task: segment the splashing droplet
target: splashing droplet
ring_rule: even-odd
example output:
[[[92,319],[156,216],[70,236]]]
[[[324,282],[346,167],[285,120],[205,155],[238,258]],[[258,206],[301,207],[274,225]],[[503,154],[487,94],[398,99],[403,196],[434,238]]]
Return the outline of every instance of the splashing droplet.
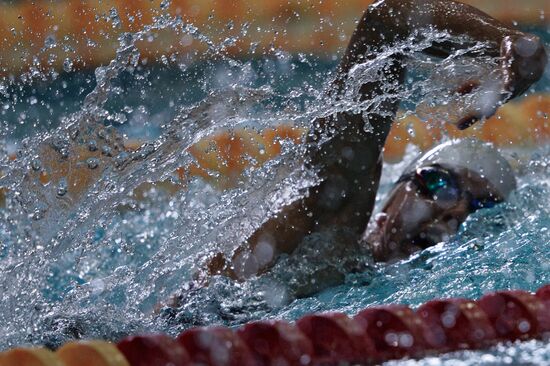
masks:
[[[62,178],[59,182],[57,189],[57,195],[61,197],[65,195],[67,193],[68,189],[68,184],[66,178]]]
[[[63,63],[63,70],[66,72],[71,72],[73,69],[73,61],[71,59],[67,58],[66,58]]]
[[[88,159],[87,160],[87,164],[88,168],[93,169],[97,168],[99,164],[99,159],[95,158],[90,158]]]
[[[113,28],[120,28],[121,24],[121,22],[117,9],[113,7],[113,8],[110,9],[109,15],[109,19],[111,20]]]

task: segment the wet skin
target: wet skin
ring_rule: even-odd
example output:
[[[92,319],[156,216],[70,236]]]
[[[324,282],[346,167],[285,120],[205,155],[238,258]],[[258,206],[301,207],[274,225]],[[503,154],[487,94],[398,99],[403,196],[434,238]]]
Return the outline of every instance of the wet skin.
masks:
[[[381,153],[400,101],[390,94],[397,94],[403,84],[406,71],[402,55],[393,55],[391,65],[383,70],[379,81],[366,83],[360,87],[358,100],[384,99],[377,109],[368,110],[368,118],[373,130],[366,132],[364,115],[350,111],[313,121],[306,143],[306,167],[316,169],[323,182],[310,189],[306,197],[283,208],[281,212],[264,223],[244,244],[237,248],[230,259],[218,252],[207,260],[206,270],[198,275],[199,281],[207,281],[208,275],[221,274],[237,279],[245,279],[263,272],[272,266],[280,253],[292,253],[307,235],[335,230],[346,231],[345,240],[335,241],[333,247],[357,245],[362,237],[370,217],[379,183],[382,164]],[[424,52],[430,56],[445,57],[459,49],[466,49],[478,42],[488,42],[490,46],[482,51],[483,55],[500,58],[499,80],[502,87],[495,99],[481,108],[467,110],[455,123],[460,129],[466,128],[478,120],[492,116],[500,105],[526,91],[530,85],[541,77],[547,62],[547,56],[539,38],[508,27],[473,7],[453,1],[441,0],[383,0],[375,3],[367,9],[352,37],[340,65],[330,95],[336,101],[347,86],[349,70],[354,66],[376,58],[382,48],[405,40],[416,31],[422,32],[429,28],[439,31],[445,31],[454,36],[464,36],[469,40],[461,43],[445,42],[434,44]],[[378,261],[407,255],[412,250],[385,245],[371,247]],[[476,90],[478,83],[474,80],[465,85],[456,85],[457,94],[467,94]],[[449,217],[454,216],[457,223],[463,220],[464,210],[459,206],[448,209]],[[405,191],[395,194],[395,200],[405,200],[405,205],[413,202],[404,186]],[[438,218],[442,213],[435,211],[431,214]],[[397,225],[398,217],[390,219]],[[452,220],[442,220],[448,226]],[[403,241],[397,237],[392,240]]]
[[[388,262],[406,257],[414,252],[447,240],[451,236],[457,233],[459,227],[473,211],[485,207],[490,207],[505,200],[491,184],[477,173],[465,168],[435,164],[421,169],[432,169],[436,172],[441,171],[445,174],[449,174],[452,183],[432,190],[426,189],[426,183],[416,171],[404,177],[395,185],[381,211],[371,221],[361,241],[370,247],[375,260]]]

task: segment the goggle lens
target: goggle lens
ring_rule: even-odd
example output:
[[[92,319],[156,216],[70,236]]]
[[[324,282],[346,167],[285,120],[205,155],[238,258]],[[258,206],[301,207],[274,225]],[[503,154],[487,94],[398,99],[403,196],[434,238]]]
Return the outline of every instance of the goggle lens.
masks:
[[[420,183],[422,189],[434,199],[454,200],[459,199],[460,191],[451,174],[447,171],[445,169],[433,167],[423,167],[416,170],[416,178]]]
[[[458,201],[463,193],[452,174],[444,168],[437,166],[426,167],[418,168],[414,174],[417,184],[422,192],[430,197],[437,202],[446,202],[446,203]],[[493,208],[500,200],[493,198],[485,198],[481,199],[473,198],[469,201],[470,207],[470,212],[473,212],[483,208]],[[468,197],[472,196],[467,192]]]

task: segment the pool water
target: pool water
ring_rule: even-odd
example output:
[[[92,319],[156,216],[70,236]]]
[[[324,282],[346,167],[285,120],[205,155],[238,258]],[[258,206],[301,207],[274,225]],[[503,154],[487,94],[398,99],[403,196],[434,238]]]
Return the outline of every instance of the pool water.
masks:
[[[225,128],[247,127],[262,128],[287,120],[302,126],[323,109],[316,107],[336,65],[336,60],[276,52],[261,58],[210,60],[207,55],[184,67],[132,65],[132,70],[120,60],[134,56],[131,42],[122,38],[117,61],[95,71],[65,72],[54,79],[27,83],[11,82],[3,91],[3,140],[6,152],[21,150],[15,163],[4,156],[2,182],[9,186],[7,207],[0,213],[0,285],[2,289],[0,345],[1,350],[21,344],[43,344],[54,346],[75,338],[117,339],[129,333],[159,331],[175,334],[191,326],[221,324],[236,326],[252,320],[273,318],[292,320],[310,312],[340,311],[352,314],[370,305],[400,303],[415,306],[437,297],[460,297],[477,298],[490,291],[513,288],[533,291],[550,281],[550,145],[524,150],[504,150],[518,172],[518,188],[507,203],[473,213],[452,240],[425,250],[395,264],[378,265],[365,273],[350,275],[342,285],[328,289],[312,297],[290,301],[285,295],[284,286],[261,278],[238,284],[223,278],[213,278],[208,288],[196,289],[188,285],[203,253],[220,250],[248,235],[273,210],[303,193],[315,180],[315,175],[300,169],[300,147],[283,144],[283,154],[262,167],[247,170],[236,188],[222,191],[197,178],[190,181],[187,188],[172,195],[161,189],[152,189],[145,200],[134,200],[126,194],[143,182],[170,179],[175,168],[191,161],[184,149],[202,137]],[[25,170],[39,157],[39,144],[63,136],[65,126],[78,126],[80,132],[109,126],[131,139],[153,142],[153,152],[145,151],[143,160],[123,160],[124,170],[105,170],[98,185],[76,202],[62,203],[51,199],[46,190],[23,180]],[[418,361],[395,361],[390,364],[453,365],[550,364],[550,346],[546,340],[499,345],[485,351],[464,351]],[[385,166],[377,203],[378,207],[403,169],[419,152],[410,148],[403,163]],[[185,305],[177,310],[156,311],[157,304],[175,293],[184,293]],[[42,199],[54,206],[39,219],[29,214]],[[550,92],[549,70],[532,91]],[[406,110],[419,100],[412,96],[402,104]],[[536,32],[550,41],[550,30],[537,28]],[[114,71],[113,80],[103,78],[105,73]]]

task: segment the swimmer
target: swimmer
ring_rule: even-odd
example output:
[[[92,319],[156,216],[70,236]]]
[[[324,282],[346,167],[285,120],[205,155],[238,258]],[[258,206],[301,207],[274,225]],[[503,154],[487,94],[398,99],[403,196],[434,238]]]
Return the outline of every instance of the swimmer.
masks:
[[[278,261],[270,271],[260,277],[260,287],[277,288],[285,301],[297,297],[309,296],[326,288],[343,282],[347,274],[364,272],[375,266],[375,262],[392,262],[406,257],[415,252],[445,241],[457,233],[461,225],[470,214],[484,208],[490,208],[506,200],[516,187],[516,179],[509,163],[491,144],[472,139],[450,141],[433,148],[413,161],[404,171],[388,195],[380,212],[373,217],[361,238],[357,241],[345,231],[337,230],[311,234],[303,240],[292,255]],[[189,292],[175,297],[168,303],[172,307],[177,307],[190,299],[195,288]]]
[[[494,176],[485,171],[488,167],[481,164],[481,157],[474,159],[476,152],[487,152],[485,148],[473,149],[470,155],[458,155],[461,161],[444,159],[442,155],[469,149],[452,144],[442,149],[440,155],[433,152],[418,163],[397,185],[382,213],[377,216],[376,224],[365,232],[374,204],[382,167],[382,150],[400,101],[397,95],[406,73],[403,55],[392,55],[392,63],[383,70],[380,80],[366,82],[359,90],[360,101],[382,99],[377,109],[368,110],[367,114],[347,111],[315,120],[306,141],[307,153],[304,165],[317,171],[322,183],[311,188],[304,198],[287,206],[266,222],[229,257],[217,252],[207,259],[205,270],[198,275],[199,283],[206,284],[210,275],[224,275],[237,280],[244,280],[265,272],[274,265],[281,254],[296,254],[298,248],[313,237],[333,238],[327,255],[337,258],[362,251],[371,251],[377,261],[387,261],[408,255],[414,250],[434,244],[454,232],[472,209],[489,205],[504,199],[513,186],[510,179],[504,188]],[[428,30],[447,32],[452,36],[460,36],[461,41],[436,43],[424,51],[430,56],[445,57],[458,50],[465,49],[477,42],[486,42],[490,46],[480,51],[482,55],[500,58],[498,88],[483,85],[476,80],[456,86],[457,94],[467,94],[482,90],[484,97],[464,108],[455,123],[459,129],[465,129],[477,121],[490,117],[500,105],[523,93],[542,76],[547,62],[546,52],[539,38],[510,28],[471,6],[448,0],[380,0],[367,9],[352,37],[338,69],[331,93],[336,99],[346,90],[349,72],[357,65],[376,58],[380,50]],[[420,217],[413,219],[404,217],[400,205],[414,208],[414,204],[426,206]],[[338,282],[327,274],[326,280],[316,280],[317,286],[296,293],[305,295]],[[372,127],[371,131],[365,128],[366,118]],[[487,184],[483,183],[484,176],[490,180]]]
[[[387,262],[406,257],[412,253],[445,241],[457,232],[460,226],[470,214],[480,209],[492,207],[505,200],[516,187],[516,181],[511,166],[492,145],[471,139],[466,139],[447,142],[432,149],[411,164],[404,172],[393,188],[380,213],[374,216],[361,241],[369,247],[375,260]]]
[[[264,276],[269,283],[284,284],[287,298],[309,296],[325,288],[343,283],[347,274],[367,271],[377,262],[391,262],[408,257],[412,253],[446,241],[458,232],[460,226],[470,214],[480,209],[492,207],[506,200],[516,187],[516,180],[511,166],[491,144],[471,139],[449,141],[434,148],[422,155],[407,167],[390,192],[380,212],[373,217],[360,239],[355,239],[343,230],[311,234],[300,244],[293,254],[278,262],[270,272]]]

